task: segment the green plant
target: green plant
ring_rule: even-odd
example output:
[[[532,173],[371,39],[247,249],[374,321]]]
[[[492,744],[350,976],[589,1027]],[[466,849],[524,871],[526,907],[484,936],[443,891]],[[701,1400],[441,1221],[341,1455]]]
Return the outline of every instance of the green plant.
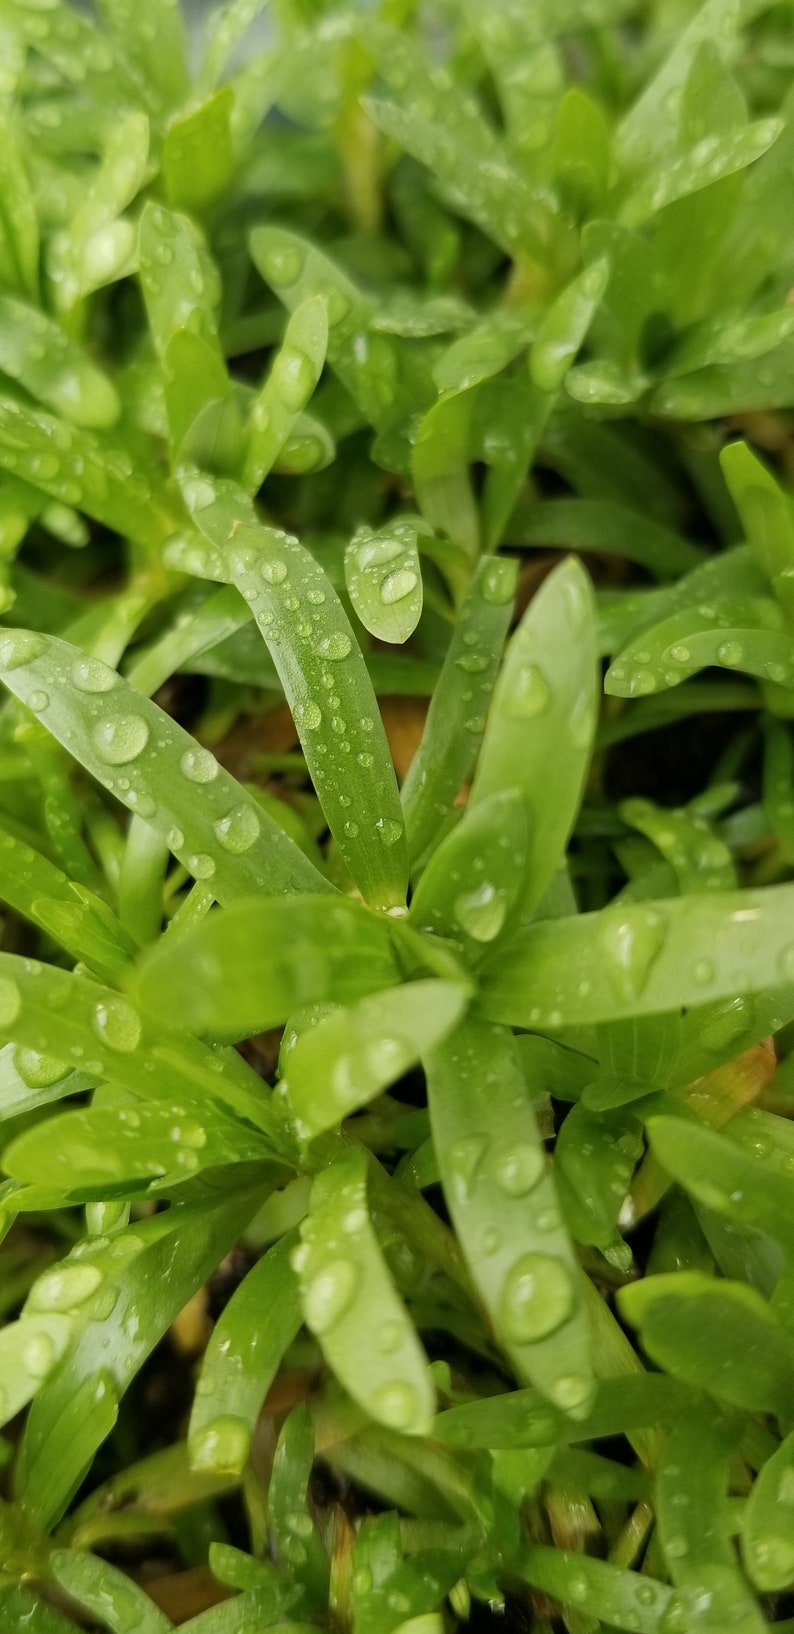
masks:
[[[178,0],[97,0],[95,16],[57,0],[0,0],[0,675],[8,695],[0,711],[0,1116],[6,1123],[2,1165],[0,1612],[4,1629],[63,1634],[87,1623],[115,1634],[257,1634],[266,1628],[431,1634],[499,1609],[533,1632],[684,1634],[794,1627],[793,1471],[794,651],[791,370],[794,353],[790,3],[672,0],[383,0],[376,8],[272,0],[273,35],[254,47],[260,0],[234,0],[214,13],[192,77]],[[181,1605],[179,1583],[210,1560],[199,1610]]]

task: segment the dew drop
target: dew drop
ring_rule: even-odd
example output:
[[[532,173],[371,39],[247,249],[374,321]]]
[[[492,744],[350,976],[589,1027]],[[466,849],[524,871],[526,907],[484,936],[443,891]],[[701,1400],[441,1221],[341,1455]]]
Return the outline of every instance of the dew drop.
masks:
[[[12,978],[0,977],[0,1027],[8,1027],[16,1020],[21,1008],[21,995],[18,985]]]
[[[287,564],[279,558],[264,561],[261,567],[261,576],[268,583],[274,585],[280,585],[286,580],[288,571]]]
[[[379,838],[384,846],[389,848],[395,844],[401,839],[403,832],[403,825],[395,819],[381,818],[374,825]]]
[[[299,248],[288,245],[270,246],[261,259],[267,277],[276,287],[293,285],[299,278],[304,268],[304,253]]]
[[[393,1320],[382,1323],[377,1332],[377,1343],[379,1351],[383,1354],[392,1354],[399,1348],[402,1341],[404,1329],[400,1322]]]
[[[310,359],[305,353],[294,347],[286,346],[279,353],[273,365],[273,382],[276,390],[287,407],[296,411],[301,409],[312,393],[315,383],[315,372]]]
[[[14,1064],[19,1075],[30,1088],[46,1088],[63,1078],[68,1070],[64,1063],[52,1057],[29,1048],[19,1047],[14,1050]]]
[[[40,690],[36,690],[30,694],[28,700],[28,705],[31,710],[38,713],[48,708],[50,701],[49,695],[46,691]]]
[[[494,1173],[498,1186],[509,1196],[517,1198],[524,1196],[537,1185],[545,1171],[545,1161],[541,1147],[521,1142],[499,1155],[494,1164]]]
[[[209,879],[216,873],[216,861],[209,855],[205,853],[198,853],[189,856],[184,859],[186,866],[197,880]]]
[[[347,657],[351,650],[351,640],[345,631],[339,631],[331,634],[319,643],[318,651],[321,657],[336,661],[342,660]]]
[[[245,1466],[250,1448],[251,1432],[245,1420],[233,1415],[223,1415],[210,1422],[190,1439],[191,1466],[197,1470],[210,1470],[218,1473],[239,1474]]]
[[[617,995],[622,1000],[636,1000],[644,990],[653,964],[660,952],[664,941],[666,929],[664,920],[660,914],[649,908],[633,905],[630,910],[630,917],[623,918],[613,911],[604,915],[600,939],[600,943],[610,980]]]
[[[461,1138],[454,1142],[450,1150],[451,1177],[453,1190],[458,1201],[462,1203],[468,1200],[476,1174],[484,1158],[488,1143],[485,1136],[473,1134]]]
[[[210,782],[218,775],[219,767],[214,755],[207,749],[200,747],[195,747],[184,752],[180,761],[180,768],[183,773],[190,781],[201,784]]]
[[[629,696],[644,696],[655,691],[657,684],[657,677],[650,670],[642,668],[635,670],[628,686]]]
[[[492,562],[484,572],[481,582],[481,593],[484,600],[493,605],[504,605],[513,599],[515,588],[515,567],[512,561],[504,559]]]
[[[13,670],[30,662],[42,654],[44,650],[44,642],[36,635],[26,631],[17,631],[8,634],[4,633],[0,641],[0,669]]]
[[[169,830],[166,837],[169,848],[172,852],[178,853],[184,845],[185,841],[184,833],[179,828],[175,827]]]
[[[743,660],[743,648],[738,642],[728,641],[720,645],[717,650],[717,659],[720,664],[729,667],[735,667]]]
[[[304,1292],[304,1313],[307,1324],[316,1333],[321,1335],[331,1330],[348,1310],[355,1296],[358,1280],[356,1268],[352,1261],[339,1258],[330,1260],[312,1276]]]
[[[99,660],[87,657],[76,661],[72,669],[72,680],[79,691],[92,694],[107,692],[117,684],[119,678],[115,671]]]
[[[670,647],[670,656],[673,661],[678,664],[686,664],[690,658],[690,650],[684,645],[678,644]]]
[[[28,1310],[67,1312],[81,1305],[95,1293],[102,1281],[102,1273],[95,1265],[64,1265],[48,1271],[37,1280],[29,1296]]]
[[[568,1268],[559,1258],[543,1254],[527,1253],[520,1257],[507,1273],[500,1300],[501,1323],[506,1337],[515,1343],[533,1343],[556,1331],[571,1314],[574,1304],[574,1287]]]
[[[121,765],[133,761],[144,751],[150,735],[147,722],[140,716],[129,714],[106,719],[97,723],[93,729],[92,736],[98,754],[101,760],[110,765]]]
[[[504,892],[497,890],[492,883],[484,882],[475,890],[463,893],[456,898],[454,904],[455,917],[466,934],[479,943],[486,944],[494,940],[502,929],[507,911],[507,900]]]
[[[415,589],[418,582],[418,575],[413,571],[404,567],[389,574],[383,579],[379,592],[381,601],[388,606],[405,599]]]
[[[536,664],[527,664],[520,668],[515,678],[508,702],[508,713],[515,718],[528,719],[542,715],[547,709],[551,699],[551,694],[547,682]]]
[[[112,1050],[123,1053],[131,1053],[137,1048],[141,1034],[141,1021],[136,1011],[127,1001],[120,998],[112,997],[96,1005],[91,1020],[93,1030],[100,1040]]]
[[[246,852],[253,846],[260,834],[260,823],[254,806],[241,804],[230,811],[227,815],[215,822],[214,831],[220,845],[229,852],[236,855]]]
[[[585,688],[579,695],[572,708],[567,725],[569,739],[575,749],[582,750],[589,747],[594,732],[596,721],[596,710],[591,692]]]
[[[34,1335],[26,1342],[22,1351],[22,1361],[29,1375],[35,1378],[42,1378],[49,1372],[57,1358],[56,1346],[51,1336],[46,1332],[42,1331]]]
[[[373,1401],[374,1412],[379,1421],[395,1429],[406,1430],[417,1420],[421,1411],[421,1405],[416,1389],[407,1381],[396,1380],[383,1385],[376,1391]]]
[[[592,1394],[591,1382],[584,1375],[568,1375],[560,1378],[555,1382],[552,1392],[553,1399],[563,1410],[574,1413],[589,1404]]]
[[[471,651],[462,654],[455,660],[457,667],[461,668],[465,673],[475,674],[484,672],[489,667],[489,660],[485,654]]]

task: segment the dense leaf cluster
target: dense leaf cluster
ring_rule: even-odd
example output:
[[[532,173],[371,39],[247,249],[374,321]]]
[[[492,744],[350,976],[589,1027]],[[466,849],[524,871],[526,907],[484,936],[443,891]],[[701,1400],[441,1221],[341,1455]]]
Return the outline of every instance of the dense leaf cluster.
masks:
[[[2,1122],[0,1625],[11,1634],[263,1633],[434,1634],[493,1616],[533,1634],[753,1634],[794,1625],[794,513],[789,495],[794,397],[794,141],[791,0],[361,0],[231,0],[212,14],[193,70],[179,0],[0,0],[0,1118]]]

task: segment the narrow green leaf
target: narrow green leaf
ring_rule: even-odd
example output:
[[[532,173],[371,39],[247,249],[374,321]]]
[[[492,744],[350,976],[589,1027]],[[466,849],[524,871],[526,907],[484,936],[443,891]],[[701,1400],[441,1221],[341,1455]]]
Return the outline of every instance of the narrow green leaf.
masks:
[[[493,690],[503,644],[512,613],[517,568],[511,560],[485,556],[478,566],[455,625],[440,676],[432,695],[422,740],[403,784],[402,795],[411,858],[416,861],[427,850],[471,772],[485,728],[486,708]]]
[[[763,1593],[772,1593],[786,1589],[794,1576],[794,1549],[791,1512],[794,1481],[794,1432],[789,1434],[760,1470],[744,1506],[740,1533],[742,1556],[746,1571],[757,1589]]]
[[[593,601],[588,578],[573,558],[555,569],[531,603],[512,640],[496,688],[471,795],[472,804],[505,789],[518,788],[526,800],[530,814],[529,857],[521,899],[525,913],[537,905],[556,869],[579,805],[596,723],[597,696],[596,657]]]
[[[167,198],[173,208],[192,212],[200,216],[208,211],[228,186],[234,165],[230,119],[233,97],[230,87],[224,86],[188,112],[173,120],[166,129],[162,149],[161,164]]]
[[[329,1561],[313,1520],[308,1501],[308,1491],[315,1457],[315,1433],[310,1413],[304,1402],[290,1410],[282,1426],[275,1451],[268,1497],[268,1518],[278,1555],[289,1568],[290,1576],[301,1585],[308,1604],[300,1609],[322,1612],[327,1605],[329,1586]]]
[[[328,341],[328,311],[324,297],[311,296],[293,311],[288,322],[283,342],[253,405],[247,427],[247,446],[242,481],[247,491],[255,493],[288,443],[304,409],[311,398],[321,375]]]
[[[666,580],[688,572],[703,559],[698,547],[673,530],[635,510],[604,500],[564,498],[525,502],[516,508],[506,530],[509,543],[546,549],[553,546],[576,551],[590,550],[619,555],[646,568],[659,579]]]
[[[328,314],[328,360],[347,391],[370,423],[379,427],[394,416],[397,385],[397,359],[393,337],[368,331],[375,305],[331,259],[307,239],[278,226],[256,227],[250,238],[251,255],[260,274],[292,313],[310,297],[323,296]]]
[[[221,902],[257,890],[329,891],[327,882],[252,796],[158,706],[140,696],[110,668],[57,638],[5,630],[0,641],[0,676],[13,694],[35,709],[51,734],[126,806],[157,830],[196,879],[212,879],[214,893]]]
[[[276,1375],[283,1356],[297,1334],[302,1319],[297,1280],[289,1261],[296,1242],[295,1233],[287,1233],[249,1272],[217,1320],[204,1355],[191,1414],[188,1439],[191,1468],[240,1474],[248,1457],[251,1440],[266,1394]]]
[[[557,1028],[658,1013],[757,992],[791,979],[794,957],[791,929],[794,887],[786,885],[759,891],[745,891],[612,906],[600,912],[542,923],[519,931],[510,944],[489,957],[483,970],[481,1008],[493,1019],[524,1027]]]
[[[112,1634],[127,1634],[133,1617],[136,1634],[169,1634],[173,1624],[142,1589],[127,1574],[103,1559],[81,1550],[55,1549],[49,1557],[49,1570],[53,1582],[78,1606],[87,1614],[99,1616]]]
[[[97,8],[118,48],[119,54],[137,69],[147,96],[166,107],[178,105],[186,96],[188,88],[186,65],[186,32],[179,0],[138,0],[134,8],[127,5],[126,0],[97,0]]]
[[[465,950],[471,963],[502,933],[520,893],[528,852],[529,828],[525,802],[518,790],[505,790],[467,809],[460,823],[443,840],[424,869],[412,899],[410,917],[419,929],[456,940]]]
[[[411,459],[413,485],[425,519],[434,528],[446,534],[471,562],[476,561],[480,546],[480,525],[469,473],[471,435],[476,393],[468,389],[442,395],[424,415],[416,433]]]
[[[283,1089],[294,1114],[296,1131],[304,1140],[335,1126],[370,1101],[417,1064],[423,1052],[438,1045],[462,1017],[469,996],[464,985],[441,981],[418,981],[361,998],[353,1007],[332,1013],[301,1035],[289,1055]]]
[[[732,442],[722,449],[720,463],[729,490],[739,513],[747,539],[754,551],[759,565],[774,588],[782,575],[794,579],[794,509],[788,496],[782,490],[771,473],[744,442]],[[786,606],[792,606],[791,592]]]
[[[0,1049],[0,1120],[5,1120],[73,1094],[80,1094],[95,1087],[97,1076],[69,1070],[63,1062],[42,1052],[21,1046],[7,1045]]]
[[[150,138],[149,121],[143,113],[131,112],[112,124],[100,167],[83,194],[78,208],[66,227],[51,240],[49,250],[49,269],[58,308],[70,312],[82,297],[134,270],[136,238],[134,224],[122,215],[146,181]],[[106,68],[113,66],[110,47],[103,41],[100,48],[107,58]],[[68,7],[68,17],[78,23],[78,16]],[[79,25],[86,28],[87,20],[79,16]],[[58,14],[49,9],[46,18],[51,19]]]
[[[596,1111],[580,1102],[565,1117],[555,1145],[555,1164],[563,1209],[574,1238],[580,1243],[593,1244],[604,1250],[620,1245],[617,1221],[631,1182],[633,1171],[643,1152],[642,1125],[629,1109]]]
[[[0,270],[5,287],[33,300],[37,299],[39,284],[39,229],[36,206],[28,168],[26,147],[20,126],[5,109],[0,109]]]
[[[657,1116],[648,1120],[648,1130],[654,1151],[669,1174],[699,1202],[738,1223],[774,1235],[789,1255],[794,1249],[794,1226],[792,1222],[793,1186],[785,1171],[779,1172],[748,1151],[739,1149],[725,1135],[678,1117]]]
[[[40,1312],[21,1317],[5,1326],[0,1335],[0,1418],[3,1424],[10,1422],[27,1404],[40,1388],[43,1380],[56,1364],[68,1346],[72,1332],[72,1325],[68,1315],[58,1311]]]
[[[261,1188],[192,1208],[174,1207],[168,1213],[129,1228],[121,1238],[112,1239],[114,1259],[102,1261],[103,1274],[91,1281],[92,1304],[75,1343],[39,1394],[27,1422],[19,1469],[18,1490],[28,1512],[45,1529],[59,1519],[95,1452],[112,1427],[111,1409],[183,1306],[228,1251],[261,1201]],[[97,1372],[97,1355],[103,1358],[102,1370]]]
[[[624,203],[618,218],[627,225],[636,227],[675,201],[708,187],[723,178],[743,170],[760,158],[775,143],[783,128],[782,120],[774,117],[754,121],[737,130],[706,136],[688,152],[679,157],[669,157],[664,165],[640,184]]]
[[[260,524],[249,498],[234,484],[183,471],[181,488],[200,532],[221,556],[224,569],[250,606],[275,663],[301,739],[308,766],[331,831],[355,883],[372,906],[386,909],[404,904],[407,884],[407,853],[401,807],[388,746],[365,663],[341,603],[322,568],[296,538]]]
[[[794,355],[794,340],[790,337],[764,356],[726,365],[714,364],[660,385],[653,394],[648,405],[653,414],[672,420],[690,420],[713,419],[759,409],[766,411],[786,407],[790,394],[788,387]]]
[[[210,405],[230,401],[231,386],[218,339],[209,271],[196,228],[188,218],[149,201],[142,213],[139,232],[141,282],[154,344],[164,368],[166,407],[173,446],[178,452],[191,426]]]
[[[199,70],[198,79],[200,84],[207,89],[214,87],[220,79],[224,68],[244,35],[267,5],[267,0],[226,0],[223,4],[216,5],[210,14],[207,23],[204,59]]]
[[[675,1423],[688,1399],[684,1388],[666,1375],[642,1372],[598,1382],[592,1406],[581,1419],[574,1419],[533,1389],[517,1390],[460,1404],[436,1416],[432,1433],[443,1443],[469,1450],[563,1445],[625,1435],[634,1430]]]
[[[0,370],[17,380],[36,398],[73,424],[102,429],[114,424],[120,413],[119,399],[113,384],[80,347],[68,338],[59,325],[37,309],[7,294],[0,296]]]
[[[564,1410],[581,1417],[591,1404],[593,1389],[589,1328],[574,1251],[560,1216],[555,1189],[511,1038],[504,1030],[468,1020],[443,1044],[427,1055],[428,1092],[433,1136],[447,1203],[473,1277],[496,1332],[518,1371]]]
[[[717,1397],[754,1412],[771,1412],[785,1420],[790,1415],[790,1381],[794,1355],[794,1343],[777,1321],[768,1303],[751,1287],[734,1281],[717,1281],[697,1271],[652,1276],[619,1292],[618,1306],[629,1321],[640,1328],[643,1346],[654,1361],[697,1389],[705,1389]]]
[[[609,277],[609,262],[605,259],[595,262],[578,275],[561,293],[548,309],[540,325],[530,352],[529,363],[531,378],[537,387],[546,392],[553,392],[559,388],[583,341],[606,289]]]
[[[789,863],[794,862],[794,749],[788,728],[784,722],[768,719],[764,725],[763,809],[785,860]]]
[[[9,1629],[25,1628],[26,1634],[73,1634],[74,1623],[53,1607],[23,1588],[2,1588],[0,1592],[0,1610],[7,1619]]]
[[[760,1634],[768,1626],[738,1565],[731,1535],[733,1530],[727,1500],[731,1461],[737,1450],[738,1434],[737,1425],[699,1407],[686,1412],[670,1434],[657,1472],[655,1497],[658,1531],[673,1582],[691,1606],[690,1614],[704,1630],[719,1634],[732,1622],[746,1634]]]
[[[301,1245],[293,1258],[300,1277],[304,1317],[340,1382],[375,1421],[408,1435],[427,1434],[434,1403],[434,1393],[426,1360],[413,1327],[392,1282],[370,1221],[367,1203],[367,1153],[358,1148],[322,1172],[314,1182],[309,1213],[301,1226]]]
[[[674,133],[681,110],[682,94],[694,61],[703,43],[720,41],[728,51],[735,51],[740,30],[762,8],[758,0],[749,0],[743,5],[734,0],[705,0],[685,28],[672,34],[671,50],[649,80],[642,93],[629,109],[618,130],[618,149],[625,162],[632,167],[654,158]]]
[[[633,799],[621,802],[619,813],[622,819],[648,837],[674,869],[681,893],[735,888],[738,882],[729,849],[714,833],[705,817],[699,817],[686,811],[676,811],[656,806],[651,801]]]
[[[430,67],[426,58],[403,32],[377,22],[367,25],[363,42],[372,52],[380,73],[393,94],[393,99],[367,96],[362,101],[377,126],[430,169],[443,185],[446,198],[510,255],[519,246],[533,246],[540,211],[518,168],[514,166],[505,147],[483,115],[474,98],[456,85],[447,70]]]
[[[117,53],[90,17],[60,0],[55,0],[44,9],[21,0],[3,0],[3,15],[21,35],[29,48],[43,57],[59,75],[101,101],[107,99],[134,105],[139,98],[138,86],[121,54]]]
[[[345,580],[352,605],[361,622],[370,633],[383,641],[402,643],[408,639],[418,623],[422,612],[423,592],[417,537],[431,531],[419,518],[400,516],[376,531],[365,524],[358,528],[345,551]]]
[[[84,429],[9,397],[0,397],[0,465],[63,504],[74,506],[123,535],[149,547],[174,526],[157,469],[148,451],[132,459],[126,445]]]
[[[751,674],[786,685],[794,680],[794,643],[789,632],[781,629],[782,611],[771,598],[759,598],[742,603],[702,604],[674,614],[651,627],[639,631],[628,646],[619,652],[607,673],[604,686],[608,694],[627,697],[644,696],[660,688],[677,686],[700,670],[716,666]]]
[[[577,218],[600,214],[609,184],[610,168],[610,133],[600,107],[579,85],[573,84],[564,93],[557,114],[553,159],[554,181],[563,201]]]
[[[725,365],[766,355],[794,333],[794,313],[789,307],[774,311],[731,320],[723,316],[697,324],[675,345],[670,355],[664,361],[663,374],[668,379],[714,365]]]
[[[258,1078],[233,1051],[223,1058],[167,1024],[156,1026],[128,999],[84,976],[4,953],[0,957],[0,1028],[22,1048],[46,1059],[37,1066],[31,1061],[33,1077],[48,1076],[54,1062],[73,1062],[92,1079],[101,1077],[123,1085],[145,1100],[152,1099],[167,1072],[169,1088],[192,1095],[198,1090],[231,1106],[257,1128],[271,1130],[275,1124]]]
[[[633,1630],[638,1634],[666,1634],[671,1625],[670,1619],[677,1614],[677,1599],[672,1588],[646,1575],[622,1570],[609,1563],[573,1551],[535,1544],[524,1547],[521,1558],[521,1574],[530,1585],[566,1605],[571,1613],[584,1610],[615,1629]]]
[[[203,1170],[240,1162],[268,1162],[273,1151],[262,1137],[232,1118],[208,1097],[194,1098],[183,1095],[178,1102],[158,1099],[136,1107],[125,1105],[117,1110],[98,1105],[57,1115],[22,1132],[5,1149],[2,1160],[6,1174],[22,1182],[50,1187],[75,1195],[105,1186],[116,1196],[126,1189],[168,1193]]]
[[[134,945],[108,906],[83,886],[76,885],[48,859],[0,826],[0,853],[3,865],[0,880],[0,896],[16,910],[40,925],[106,981],[115,982],[127,968]]]
[[[185,933],[162,943],[143,960],[139,984],[141,999],[155,1013],[178,1018],[183,1026],[215,1036],[241,1037],[283,1024],[292,1011],[307,1004],[323,1002],[348,1003],[393,984],[399,979],[386,923],[354,901],[339,896],[313,899],[287,895],[240,902]]]

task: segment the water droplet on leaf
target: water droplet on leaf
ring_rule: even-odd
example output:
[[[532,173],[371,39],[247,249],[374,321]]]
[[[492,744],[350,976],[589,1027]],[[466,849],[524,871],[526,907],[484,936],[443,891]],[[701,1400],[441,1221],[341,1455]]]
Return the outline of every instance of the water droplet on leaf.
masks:
[[[570,1272],[562,1260],[552,1256],[530,1252],[521,1256],[507,1273],[500,1300],[501,1323],[506,1339],[516,1343],[533,1343],[556,1331],[571,1314],[574,1306],[574,1288]]]
[[[148,724],[142,717],[130,713],[99,721],[93,728],[92,737],[99,756],[108,765],[126,764],[138,758],[146,746],[150,735]]]
[[[334,1327],[349,1308],[355,1295],[358,1279],[356,1268],[352,1261],[339,1258],[330,1260],[312,1276],[304,1292],[304,1312],[307,1324],[315,1333],[322,1335]]]

